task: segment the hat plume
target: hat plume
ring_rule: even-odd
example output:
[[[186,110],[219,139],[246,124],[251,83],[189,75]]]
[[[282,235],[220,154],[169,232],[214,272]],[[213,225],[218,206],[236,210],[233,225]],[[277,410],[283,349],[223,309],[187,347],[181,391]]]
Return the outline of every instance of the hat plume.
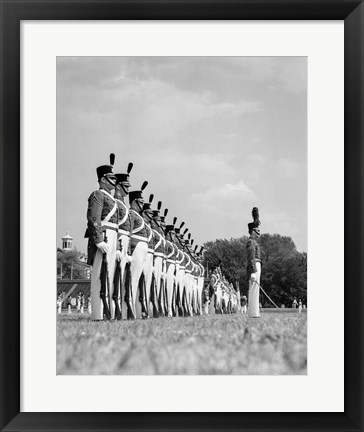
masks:
[[[116,154],[112,153],[110,155],[110,165],[114,165],[115,159],[115,155]]]
[[[257,207],[254,207],[252,210],[252,215],[253,221],[258,225],[256,226],[260,225],[259,215],[259,211]]]
[[[131,174],[130,173],[133,167],[133,163],[130,162],[128,165],[127,172],[127,174]]]
[[[141,187],[142,192],[147,186],[148,184],[148,181],[144,181]]]

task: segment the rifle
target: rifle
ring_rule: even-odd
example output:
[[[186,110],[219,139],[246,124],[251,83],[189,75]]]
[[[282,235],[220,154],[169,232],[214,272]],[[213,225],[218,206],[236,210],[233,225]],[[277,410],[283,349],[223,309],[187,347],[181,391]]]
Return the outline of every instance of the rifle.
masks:
[[[173,292],[172,299],[172,310],[173,316],[175,316],[177,315],[176,308],[176,303],[177,292],[176,279],[177,270],[175,265],[174,274]]]
[[[164,305],[165,315],[168,316],[168,299],[167,284],[164,284]]]
[[[148,306],[146,300],[146,287],[144,274],[143,272],[139,280],[139,300],[141,304],[142,308],[142,312],[147,319],[148,315]]]
[[[109,279],[108,270],[107,253],[103,253],[100,274],[100,283],[101,281],[100,295],[103,305],[103,312],[105,316],[106,320],[111,320],[111,314],[109,306],[110,302],[110,292]],[[104,234],[104,242],[107,243],[107,236],[105,231]],[[109,299],[109,304],[108,302]]]
[[[128,319],[136,319],[136,314],[134,309],[134,305],[132,292],[131,285],[131,276],[130,263],[127,263],[125,267],[125,276],[124,280],[125,292],[124,299],[128,307],[127,316]]]
[[[114,301],[115,305],[115,317],[118,321],[122,319],[122,314],[119,302],[120,293],[121,273],[121,263],[117,261],[116,265],[116,269],[114,275],[114,282],[113,280],[114,290],[113,295],[112,297]]]
[[[151,292],[151,302],[153,306],[153,317],[155,318],[159,317],[159,312],[156,290],[156,281],[154,273],[152,273],[151,288],[150,286]]]
[[[160,287],[158,302],[159,302],[159,310],[160,310],[162,315],[165,315],[164,302],[164,281],[163,276],[161,276]]]

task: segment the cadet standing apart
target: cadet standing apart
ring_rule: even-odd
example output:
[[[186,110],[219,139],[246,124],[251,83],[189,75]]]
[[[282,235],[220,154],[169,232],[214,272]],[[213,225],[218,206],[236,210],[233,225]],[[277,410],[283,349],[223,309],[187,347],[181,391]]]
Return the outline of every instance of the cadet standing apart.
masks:
[[[248,224],[248,228],[250,236],[247,242],[247,276],[249,280],[248,309],[248,317],[260,317],[259,304],[260,280],[261,270],[261,256],[260,247],[257,241],[260,236],[259,224],[260,225],[258,208],[254,207],[252,211],[253,222]]]

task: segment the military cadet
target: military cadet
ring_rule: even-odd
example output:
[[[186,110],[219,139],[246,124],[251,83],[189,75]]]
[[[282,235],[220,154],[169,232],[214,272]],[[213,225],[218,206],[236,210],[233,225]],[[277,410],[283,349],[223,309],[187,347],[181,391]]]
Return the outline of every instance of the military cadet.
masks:
[[[88,199],[88,208],[87,212],[88,228],[85,236],[89,238],[88,247],[88,257],[87,264],[92,265],[91,286],[91,306],[92,312],[90,317],[94,320],[103,320],[105,312],[106,318],[111,318],[107,316],[113,313],[113,305],[111,301],[113,287],[111,278],[114,273],[117,246],[118,218],[116,201],[111,194],[115,187],[115,177],[112,164],[99,166],[96,171],[99,184],[99,189],[93,192]],[[109,312],[105,308],[100,296],[101,284],[100,275],[104,253],[108,264],[108,268],[109,272],[106,276],[106,292],[105,305],[108,304]]]
[[[202,246],[199,253],[197,253],[197,247],[196,250],[197,255],[198,275],[198,294],[200,311],[200,315],[204,314],[203,313],[204,293],[204,268],[202,262],[201,253],[203,249],[203,247]]]
[[[167,299],[166,280],[167,276],[166,265],[166,247],[165,236],[166,224],[165,219],[168,213],[168,208],[166,208],[163,214],[160,218],[160,225],[162,230],[164,234],[164,252],[161,277],[160,295],[159,300],[160,298],[160,304],[161,314],[166,316],[168,312],[167,307]]]
[[[137,308],[138,303],[137,301],[137,297],[140,279],[144,268],[145,262],[148,252],[148,231],[145,225],[145,222],[142,216],[144,202],[143,195],[143,191],[149,183],[145,181],[140,190],[132,191],[129,193],[130,211],[132,224],[131,243],[131,249],[132,257],[130,269],[131,271],[131,280],[132,300],[134,309],[138,316],[142,316],[142,312],[138,313]]]
[[[174,225],[172,224],[170,225],[166,225],[166,252],[165,250],[166,258],[166,281],[167,301],[168,309],[167,313],[168,317],[173,317],[173,299],[175,302],[176,296],[176,278],[175,274],[176,266],[176,260],[178,253],[178,249],[175,243],[176,241],[174,229]]]
[[[151,285],[153,273],[154,246],[155,238],[151,225],[152,221],[153,210],[151,208],[151,204],[155,195],[151,194],[149,198],[149,202],[144,203],[142,216],[144,220],[147,231],[148,245],[148,253],[145,262],[143,272],[144,276],[145,288],[145,299],[144,299],[147,311],[145,313],[147,318],[153,316],[153,305],[150,303],[151,299]]]
[[[153,231],[154,239],[154,247],[153,264],[153,268],[155,280],[155,286],[156,292],[155,292],[157,303],[161,297],[161,293],[160,290],[163,285],[161,281],[162,279],[163,263],[165,255],[165,245],[164,230],[162,229],[161,222],[160,211],[162,204],[160,200],[158,203],[157,210],[153,210],[151,226]]]
[[[92,297],[88,296],[88,311],[91,316],[92,309],[91,308],[91,298]]]
[[[81,296],[81,302],[80,313],[82,314],[84,313],[85,297],[83,293]]]
[[[261,254],[259,245],[257,240],[260,236],[260,231],[259,226],[260,224],[258,208],[254,207],[252,211],[253,222],[248,224],[249,235],[250,235],[246,245],[247,251],[247,275],[249,282],[249,292],[248,296],[249,300],[248,307],[248,317],[260,317],[259,302],[260,281],[261,269]]]
[[[60,294],[57,299],[57,310],[58,314],[61,314],[62,308],[62,298]]]
[[[184,285],[185,285],[186,300],[188,311],[188,315],[193,316],[192,302],[193,282],[193,276],[191,275],[193,268],[193,264],[189,247],[191,239],[191,232],[190,234],[189,232],[188,237],[185,241],[185,250],[184,252],[186,256],[185,273],[185,281]]]
[[[125,269],[127,263],[131,262],[131,246],[130,241],[132,226],[132,219],[124,198],[128,196],[131,184],[130,183],[130,173],[133,167],[133,163],[128,163],[127,173],[116,174],[116,184],[114,197],[118,206],[118,246],[121,255],[120,257],[121,277],[122,283],[120,288],[119,297],[122,319],[127,319],[128,315],[128,306],[125,300]]]
[[[247,298],[244,294],[241,298],[241,312],[244,314],[248,313],[247,312]]]
[[[175,227],[175,245],[177,246],[178,252],[176,258],[176,305],[178,309],[178,316],[184,316],[183,305],[183,290],[184,286],[183,282],[185,270],[185,266],[183,264],[184,259],[183,246],[183,242],[180,231],[184,225],[183,221],[179,227]]]
[[[80,312],[81,306],[81,298],[82,294],[80,290],[77,296],[77,311]]]

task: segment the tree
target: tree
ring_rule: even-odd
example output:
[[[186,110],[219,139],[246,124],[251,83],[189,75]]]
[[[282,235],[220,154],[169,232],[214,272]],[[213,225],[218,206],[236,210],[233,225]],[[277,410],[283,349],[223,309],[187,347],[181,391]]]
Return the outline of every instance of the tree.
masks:
[[[75,248],[71,250],[66,251],[59,249],[57,251],[57,275],[61,276],[62,279],[82,279],[86,278],[86,267],[84,263],[80,261],[81,253]]]
[[[261,249],[262,267],[261,286],[272,299],[279,307],[283,302],[287,305],[291,304],[294,297],[300,298],[305,304],[307,300],[307,254],[298,252],[294,243],[290,237],[276,234],[263,234],[259,240]],[[235,285],[239,284],[241,294],[247,294],[248,288],[248,283],[246,275],[246,263],[247,259],[246,248],[247,237],[235,239],[219,239],[205,244],[205,255],[204,253],[205,266],[212,270],[221,262],[222,269],[226,278]],[[263,305],[272,305],[262,292],[262,301]]]

